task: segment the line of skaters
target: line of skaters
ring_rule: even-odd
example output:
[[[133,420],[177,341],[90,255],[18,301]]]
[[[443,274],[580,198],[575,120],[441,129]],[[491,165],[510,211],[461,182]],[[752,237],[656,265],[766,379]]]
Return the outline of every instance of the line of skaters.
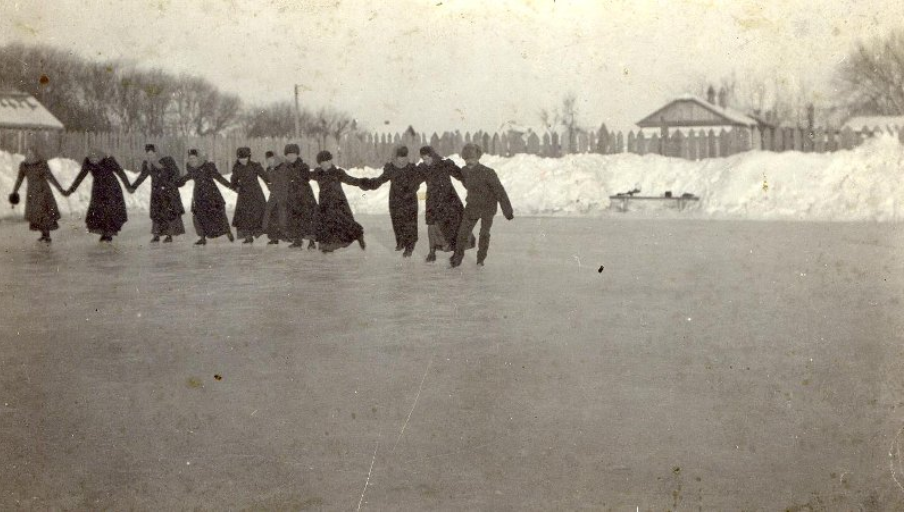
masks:
[[[31,230],[41,232],[40,242],[51,243],[50,232],[59,228],[60,214],[51,186],[64,196],[70,196],[90,173],[92,180],[91,198],[85,220],[88,232],[100,235],[100,242],[111,243],[128,219],[121,183],[132,194],[150,177],[151,187],[150,208],[153,242],[171,243],[174,237],[185,233],[180,188],[193,181],[192,221],[199,238],[195,245],[204,246],[209,238],[224,236],[234,242],[232,226],[247,245],[266,233],[271,246],[287,241],[292,248],[301,248],[308,239],[308,249],[329,253],[357,242],[363,251],[366,247],[363,228],[355,219],[341,184],[373,191],[390,182],[389,210],[397,248],[405,258],[412,256],[418,237],[418,190],[425,182],[427,190],[425,220],[428,228],[429,248],[427,262],[435,262],[437,251],[451,252],[450,266],[460,266],[466,250],[477,246],[477,264],[482,266],[488,254],[492,222],[500,206],[506,220],[514,219],[512,206],[505,189],[494,170],[480,163],[481,147],[468,142],[461,150],[464,167],[442,157],[430,145],[420,148],[420,164],[411,163],[407,146],[398,146],[378,178],[358,178],[335,166],[330,151],[317,153],[317,167],[312,169],[301,159],[298,144],[286,144],[282,157],[266,151],[265,166],[253,160],[249,147],[238,148],[229,181],[197,149],[189,149],[185,175],[171,156],[159,156],[155,145],[147,144],[140,174],[132,184],[115,158],[96,148],[90,151],[71,186],[63,190],[37,147],[28,149],[9,200],[15,207],[20,201],[18,191],[24,181],[27,185],[24,216]],[[227,217],[225,202],[216,182],[238,194],[231,227]],[[464,205],[451,182],[454,177],[468,191]],[[319,195],[315,196],[310,181],[318,183]],[[479,238],[475,238],[472,231],[480,221]],[[266,184],[270,194],[266,197],[260,183]]]

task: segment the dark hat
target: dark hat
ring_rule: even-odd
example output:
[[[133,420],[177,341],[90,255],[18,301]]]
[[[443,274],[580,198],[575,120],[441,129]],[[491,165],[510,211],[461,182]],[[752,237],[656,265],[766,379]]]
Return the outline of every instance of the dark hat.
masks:
[[[156,152],[156,148],[154,144],[146,144],[145,147],[145,152]]]
[[[293,153],[298,155],[300,154],[300,150],[298,145],[296,144],[287,144],[284,149],[284,155],[289,155],[287,154]]]
[[[8,198],[10,203],[13,205],[17,205],[20,201],[20,197],[18,193],[11,193]]]
[[[246,147],[240,147],[239,149],[238,147],[236,154],[238,159],[245,158],[250,158],[251,156],[251,152],[250,148]]]
[[[266,151],[265,154],[265,158],[270,158],[274,156],[274,152],[272,151]]]
[[[396,157],[407,157],[409,153],[407,146],[400,146],[395,148],[395,152],[394,153]]]
[[[199,156],[199,153],[197,149],[189,149],[188,151],[188,155],[191,156]]]
[[[326,161],[329,161],[333,160],[333,155],[328,151],[324,150],[319,152],[316,157],[317,163],[319,164]]]
[[[482,152],[481,148],[477,144],[471,143],[466,143],[462,149],[461,154],[461,158],[466,160],[471,159],[478,159],[482,156]]]
[[[159,162],[162,164],[165,169],[175,170],[177,175],[179,174],[179,170],[178,166],[175,161],[171,156],[162,157]]]

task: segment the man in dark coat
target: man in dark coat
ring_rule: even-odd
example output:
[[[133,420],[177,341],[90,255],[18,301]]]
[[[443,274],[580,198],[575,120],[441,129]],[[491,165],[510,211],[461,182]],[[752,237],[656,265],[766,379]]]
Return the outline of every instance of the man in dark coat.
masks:
[[[182,216],[185,212],[177,183],[180,177],[179,169],[174,159],[168,156],[158,159],[155,146],[151,144],[145,145],[146,159],[142,164],[141,172],[131,186],[131,191],[135,190],[150,176],[151,180],[150,215],[152,222],[152,233],[153,237],[150,242],[155,243],[159,242],[161,234],[166,237],[163,242],[168,243],[173,241],[172,237],[185,233]]]
[[[482,152],[478,145],[470,143],[463,147],[461,154],[466,163],[462,171],[464,185],[467,191],[466,205],[462,222],[458,232],[455,251],[450,261],[452,268],[461,264],[468,241],[476,224],[480,221],[477,261],[477,266],[483,266],[488,252],[492,222],[497,210],[497,205],[501,205],[504,217],[510,221],[514,218],[512,206],[506,192],[494,170],[479,163]]]
[[[278,244],[280,240],[292,241],[291,247],[301,247],[303,238],[309,238],[309,249],[315,248],[317,209],[317,202],[310,184],[310,168],[299,158],[300,150],[297,144],[287,144],[284,150],[286,160],[278,165],[268,173],[270,193],[265,215],[265,229],[270,240],[268,244]]]
[[[394,151],[394,160],[384,166],[382,174],[378,177],[364,180],[364,190],[375,190],[388,181],[390,182],[389,203],[389,209],[396,242],[396,251],[404,250],[403,257],[410,257],[418,239],[418,201],[417,192],[425,177],[415,165],[409,162],[408,155],[408,147],[400,146]]]
[[[238,237],[244,239],[243,243],[253,243],[255,237],[262,235],[266,201],[259,179],[266,179],[266,174],[261,164],[250,160],[252,151],[247,146],[237,149],[237,159],[234,164],[230,180],[231,185],[238,194],[232,225],[237,228]]]

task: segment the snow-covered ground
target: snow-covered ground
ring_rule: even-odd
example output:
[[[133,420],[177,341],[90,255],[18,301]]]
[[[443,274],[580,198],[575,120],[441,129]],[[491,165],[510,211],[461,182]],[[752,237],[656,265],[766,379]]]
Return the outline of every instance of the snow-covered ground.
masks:
[[[783,220],[848,220],[897,221],[904,217],[904,146],[893,137],[885,136],[870,141],[853,150],[822,154],[790,152],[749,152],[722,159],[692,161],[654,156],[580,154],[552,160],[524,154],[506,158],[487,155],[481,162],[497,170],[519,216],[587,216],[618,215],[610,207],[609,196],[639,187],[644,195],[660,196],[667,190],[677,196],[687,192],[702,198],[679,214],[671,202],[630,202],[628,216],[639,212],[655,216],[720,219]],[[389,186],[366,193],[346,186],[347,195],[354,211],[360,214],[386,213]],[[4,202],[14,183],[21,156],[0,152],[0,197]],[[58,200],[64,214],[80,214],[86,211],[90,195],[90,177],[75,195]],[[65,159],[55,159],[50,162],[51,168],[66,188],[78,173],[79,163]],[[127,198],[129,210],[148,210],[149,184],[145,184],[135,195]],[[372,168],[349,169],[351,175],[368,177],[378,175],[380,171]],[[1,217],[21,215],[21,207],[0,209]],[[234,193],[223,190],[230,213],[237,198]],[[186,207],[191,203],[191,188],[190,184],[181,190]]]

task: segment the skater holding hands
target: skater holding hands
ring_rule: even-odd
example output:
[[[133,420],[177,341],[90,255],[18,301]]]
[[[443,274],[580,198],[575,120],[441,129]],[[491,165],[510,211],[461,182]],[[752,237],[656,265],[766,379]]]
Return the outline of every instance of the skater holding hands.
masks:
[[[215,181],[231,190],[233,186],[219,172],[214,163],[207,161],[195,148],[188,151],[187,174],[176,183],[180,187],[190,180],[194,181],[193,197],[192,204],[193,222],[199,238],[195,245],[203,246],[207,244],[207,238],[214,238],[224,235],[233,243],[234,239],[225,210],[225,202],[220,191],[217,187]]]
[[[130,193],[135,192],[122,168],[112,156],[108,156],[98,149],[92,149],[83,163],[82,169],[64,195],[68,196],[76,191],[86,176],[90,173],[92,178],[91,198],[85,220],[88,232],[100,235],[100,242],[110,243],[128,220],[124,197],[118,178]]]
[[[467,194],[463,218],[457,236],[455,251],[450,261],[451,267],[458,267],[462,262],[467,244],[475,226],[480,220],[480,227],[478,243],[477,266],[483,266],[489,249],[490,233],[494,217],[498,209],[497,205],[501,205],[504,217],[510,221],[514,218],[512,206],[506,192],[494,170],[479,163],[482,152],[479,146],[472,143],[464,144],[461,154],[466,164],[461,171]]]
[[[64,190],[52,173],[46,160],[42,158],[36,148],[30,148],[26,150],[25,160],[20,164],[17,179],[8,200],[14,206],[20,202],[18,191],[24,180],[27,182],[27,188],[24,217],[29,223],[29,230],[38,231],[42,234],[38,242],[51,243],[50,231],[59,229],[58,221],[62,218],[50,186],[53,185],[61,194],[65,195]]]
[[[393,161],[386,164],[381,175],[375,178],[364,179],[364,190],[375,190],[385,183],[390,181],[389,208],[396,243],[396,251],[404,251],[402,257],[411,257],[418,238],[418,201],[417,192],[424,179],[423,173],[413,164],[409,160],[407,147],[402,146],[395,148]]]
[[[172,157],[168,156],[158,159],[155,145],[148,143],[145,147],[146,159],[142,164],[142,171],[130,187],[133,193],[149,176],[151,180],[150,215],[152,222],[152,236],[151,243],[160,242],[160,237],[165,236],[163,243],[171,243],[174,236],[183,235],[185,231],[182,216],[185,212],[177,183],[180,177],[178,166]]]

